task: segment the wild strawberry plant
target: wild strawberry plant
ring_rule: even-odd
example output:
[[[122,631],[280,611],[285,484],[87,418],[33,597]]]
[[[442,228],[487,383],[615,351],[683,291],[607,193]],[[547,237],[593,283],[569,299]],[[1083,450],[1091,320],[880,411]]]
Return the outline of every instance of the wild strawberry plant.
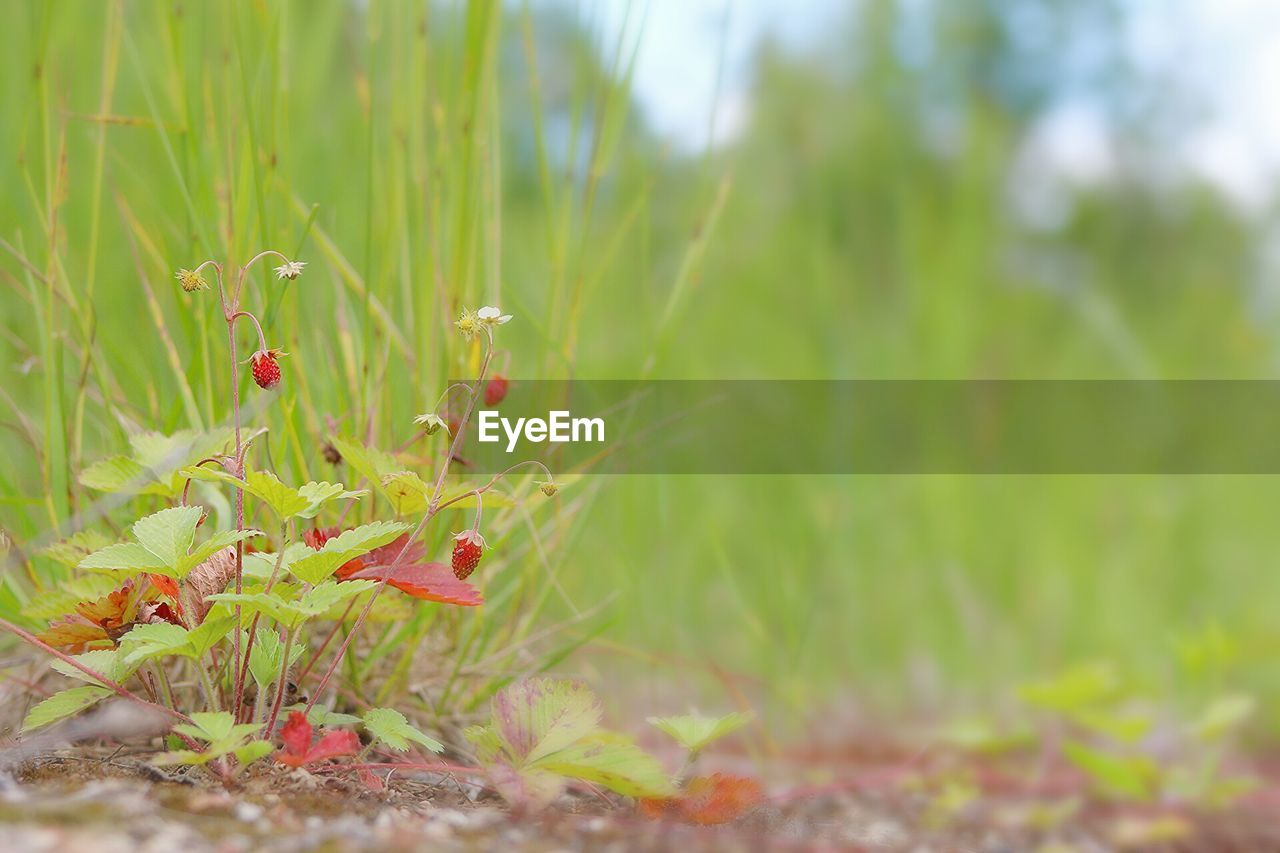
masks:
[[[0,626],[52,655],[55,670],[82,683],[54,694],[30,710],[23,729],[38,729],[81,712],[112,694],[158,710],[172,720],[175,749],[159,757],[160,763],[207,765],[229,783],[243,767],[272,753],[281,765],[304,767],[374,749],[441,751],[442,745],[399,712],[356,697],[361,717],[329,711],[320,703],[365,625],[385,601],[388,588],[409,602],[473,608],[485,600],[471,578],[488,546],[481,532],[484,507],[511,501],[492,490],[514,467],[478,484],[445,493],[450,467],[479,398],[505,392],[506,379],[489,376],[496,328],[512,320],[493,307],[463,312],[455,325],[467,342],[483,349],[475,382],[449,386],[434,409],[416,420],[421,436],[444,432],[447,447],[429,477],[405,468],[396,457],[343,436],[331,436],[325,447],[364,479],[355,489],[324,481],[289,483],[274,471],[259,446],[268,428],[243,424],[237,322],[248,323],[257,341],[247,360],[250,379],[267,393],[289,382],[281,348],[269,345],[262,325],[245,298],[250,269],[267,258],[277,257],[276,278],[292,282],[303,274],[305,263],[266,250],[235,269],[210,260],[176,274],[183,291],[195,295],[216,286],[228,350],[231,423],[226,429],[169,436],[140,432],[131,443],[131,452],[98,462],[82,472],[81,483],[101,491],[135,495],[164,504],[130,524],[122,542],[87,528],[47,552],[69,569],[65,578],[33,599],[22,616],[46,626],[32,630],[4,619]],[[559,768],[578,766],[586,778],[608,775],[600,760],[633,753],[595,741],[594,722],[555,749]],[[444,509],[474,510],[470,527],[453,535],[450,563],[432,561],[423,534]],[[370,495],[366,483],[391,505],[394,517],[344,527],[353,504]],[[525,771],[543,768],[524,751],[503,752],[508,742],[499,728],[497,750]],[[448,420],[438,410],[446,397],[462,393],[461,411]],[[558,485],[542,463],[530,462],[542,469],[541,492],[554,496]],[[639,792],[661,787],[662,777],[648,766]],[[365,730],[369,745],[361,748],[356,726]]]

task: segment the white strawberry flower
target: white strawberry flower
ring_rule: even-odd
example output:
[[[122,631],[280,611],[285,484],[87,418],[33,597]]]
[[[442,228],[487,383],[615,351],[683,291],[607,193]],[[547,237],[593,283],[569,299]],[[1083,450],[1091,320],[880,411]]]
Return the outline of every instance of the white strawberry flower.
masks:
[[[487,306],[480,309],[476,314],[477,319],[483,323],[490,325],[499,325],[507,323],[512,319],[512,315],[505,315],[501,314],[500,309],[493,306]]]
[[[414,420],[414,423],[424,428],[425,433],[429,435],[433,434],[442,428],[448,433],[451,433],[448,424],[434,412],[417,416]]]
[[[287,261],[280,266],[273,268],[279,280],[294,280],[300,276],[307,262],[293,261]]]

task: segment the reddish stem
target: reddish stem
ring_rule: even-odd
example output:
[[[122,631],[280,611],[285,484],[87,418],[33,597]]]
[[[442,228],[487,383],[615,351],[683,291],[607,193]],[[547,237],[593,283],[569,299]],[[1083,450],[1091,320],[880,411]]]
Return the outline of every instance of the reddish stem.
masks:
[[[182,722],[191,723],[192,721],[187,715],[159,704],[144,699],[117,682],[110,679],[80,662],[73,657],[51,646],[25,630],[0,617],[0,629],[7,630],[24,641],[48,653],[93,679],[122,697],[144,706],[155,709]]]

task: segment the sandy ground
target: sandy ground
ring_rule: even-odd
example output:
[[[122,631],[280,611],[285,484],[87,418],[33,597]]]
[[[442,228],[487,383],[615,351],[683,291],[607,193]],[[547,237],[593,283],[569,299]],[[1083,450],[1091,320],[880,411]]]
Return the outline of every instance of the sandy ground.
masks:
[[[1121,810],[1075,799],[1028,798],[1016,793],[996,793],[972,803],[952,802],[944,792],[891,782],[884,768],[866,768],[859,782],[790,787],[733,824],[698,828],[644,818],[628,801],[588,791],[568,794],[541,816],[516,817],[477,784],[447,774],[394,773],[380,793],[337,773],[291,771],[262,762],[230,792],[201,770],[162,772],[148,764],[149,753],[96,749],[67,749],[28,760],[7,780],[0,794],[0,842],[6,851],[142,851],[463,850],[735,850],[1042,851],[1046,853],[1119,850],[1252,851],[1280,850],[1280,812],[1266,796],[1221,813],[1196,814],[1170,809]]]

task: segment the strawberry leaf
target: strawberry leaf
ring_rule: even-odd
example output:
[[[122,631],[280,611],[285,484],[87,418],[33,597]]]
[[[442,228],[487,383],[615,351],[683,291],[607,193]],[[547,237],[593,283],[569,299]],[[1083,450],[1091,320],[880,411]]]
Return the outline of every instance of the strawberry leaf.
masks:
[[[214,534],[208,541],[189,553],[197,526],[204,512],[200,506],[171,507],[145,517],[134,524],[132,530],[138,542],[109,545],[90,554],[79,562],[78,567],[85,570],[123,572],[131,574],[146,573],[181,579],[212,554],[229,545],[262,534],[255,530],[230,531]]]
[[[296,711],[290,714],[281,731],[284,748],[276,753],[275,758],[277,763],[296,768],[342,756],[356,754],[360,749],[360,742],[354,732],[349,730],[337,730],[326,733],[312,745],[313,727],[304,713]]]
[[[335,730],[325,734],[311,747],[306,756],[306,763],[313,763],[339,757],[358,753],[361,747],[358,736],[352,730]]]
[[[674,739],[686,750],[692,753],[698,753],[709,744],[736,731],[746,725],[753,718],[751,713],[736,712],[720,717],[707,717],[697,714],[663,717],[650,717],[648,722]]]
[[[373,708],[364,713],[363,722],[370,735],[384,743],[393,750],[403,752],[409,749],[409,742],[413,741],[436,753],[442,752],[444,748],[442,744],[412,726],[401,712],[388,708]]]
[[[303,758],[310,747],[313,733],[313,727],[304,714],[297,712],[291,713],[281,730],[281,736],[285,751],[290,755]]]
[[[522,764],[530,764],[571,745],[596,731],[602,715],[602,707],[599,701],[584,683],[576,681],[530,678],[507,687],[492,698],[493,719],[499,734]]]
[[[136,671],[137,666],[130,664],[121,657],[118,649],[88,651],[79,655],[72,656],[75,661],[111,680],[117,682],[124,681]],[[95,679],[79,669],[58,658],[50,662],[50,666],[56,671],[71,678],[93,684],[100,683]]]
[[[411,528],[407,523],[377,521],[344,532],[326,542],[318,551],[298,559],[289,565],[289,571],[296,577],[308,583],[317,584],[330,576],[343,564],[391,542]]]
[[[625,736],[608,732],[597,732],[566,748],[549,754],[531,764],[531,768],[602,785],[625,796],[642,798],[669,795],[673,790],[670,780],[657,760],[643,751]]]
[[[561,778],[574,778],[599,784],[624,795],[636,797],[667,797],[674,791],[660,764],[626,737],[600,729],[601,706],[595,696],[581,682],[531,679],[506,687],[491,699],[492,721],[486,726],[469,727],[464,734],[476,749],[477,757],[489,770],[495,788],[509,800],[534,807],[545,805],[559,791]]]
[[[147,572],[172,576],[176,576],[176,570],[165,563],[162,559],[137,543],[121,543],[107,546],[89,555],[82,560],[78,567],[84,570],[119,571],[134,573]]]
[[[197,546],[190,554],[180,559],[179,564],[179,576],[185,576],[193,569],[217,552],[238,542],[247,540],[263,534],[259,531],[252,529],[232,530],[222,531],[214,534],[206,541]]]
[[[310,589],[299,600],[284,599],[283,587],[278,586],[270,593],[224,593],[208,596],[207,600],[225,602],[232,605],[238,604],[252,612],[259,612],[275,620],[283,627],[295,629],[308,620],[321,615],[338,603],[366,591],[375,585],[373,581],[326,582]]]
[[[195,530],[204,512],[200,506],[186,506],[169,508],[142,518],[133,525],[132,530],[140,545],[160,559],[163,565],[173,567],[185,556],[192,543]]]
[[[477,606],[484,603],[484,597],[477,588],[468,582],[457,579],[449,567],[437,561],[424,563],[402,564],[394,567],[383,565],[370,566],[348,575],[346,579],[386,580],[390,585],[413,597],[423,600],[465,606]]]
[[[59,721],[87,709],[113,692],[107,688],[95,685],[85,685],[64,690],[54,694],[33,707],[28,713],[22,724],[22,731],[27,732]]]
[[[382,476],[381,481],[382,491],[389,501],[398,516],[422,513],[427,507],[433,489],[417,473],[410,471],[398,471]]]

